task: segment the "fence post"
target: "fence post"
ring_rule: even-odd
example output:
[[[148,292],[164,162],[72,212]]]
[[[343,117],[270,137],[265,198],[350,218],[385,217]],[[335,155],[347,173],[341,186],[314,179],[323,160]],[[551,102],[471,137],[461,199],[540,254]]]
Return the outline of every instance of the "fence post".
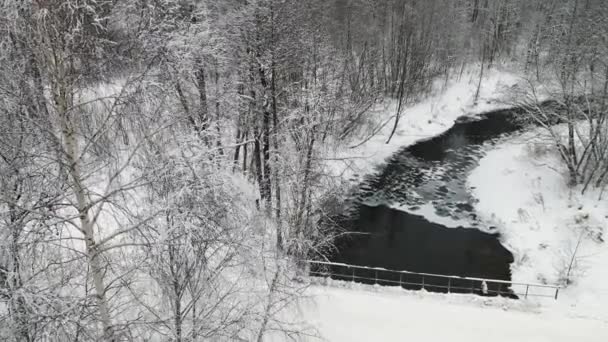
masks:
[[[525,298],[527,299],[529,289],[529,285],[527,283],[526,287]]]
[[[378,270],[375,270],[375,284],[378,284]]]
[[[352,282],[356,281],[355,280],[355,269],[354,267],[350,267],[352,268]]]
[[[498,283],[498,296],[499,296],[501,295],[502,283]]]
[[[425,279],[423,274],[422,279],[422,289],[425,289]]]
[[[473,279],[472,281],[471,279],[471,292],[473,295],[474,291],[474,284],[475,284]]]
[[[559,287],[557,287],[555,293],[555,300],[557,300],[559,291]]]
[[[448,293],[452,292],[451,291],[451,278],[448,278]]]

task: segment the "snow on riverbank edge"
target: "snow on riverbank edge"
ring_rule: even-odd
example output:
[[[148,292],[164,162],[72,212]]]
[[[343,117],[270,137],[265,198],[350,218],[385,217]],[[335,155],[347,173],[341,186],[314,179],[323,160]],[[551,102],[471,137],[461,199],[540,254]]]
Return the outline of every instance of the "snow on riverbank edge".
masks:
[[[458,118],[464,116],[470,116],[510,107],[504,101],[508,96],[508,90],[520,83],[522,79],[513,73],[493,68],[483,79],[477,104],[475,100],[478,82],[476,71],[465,75],[460,80],[449,82],[445,90],[441,91],[444,81],[436,82],[437,92],[419,103],[408,107],[404,109],[397,129],[390,143],[386,143],[393,127],[397,104],[396,101],[389,101],[376,107],[372,112],[373,121],[377,124],[386,123],[374,136],[367,140],[363,137],[351,142],[348,147],[335,148],[334,144],[328,144],[323,154],[325,169],[326,174],[355,183],[361,181],[362,177],[373,172],[380,167],[396,152],[419,141],[436,136],[450,129]]]
[[[480,218],[490,225],[498,226],[503,244],[513,252],[516,261],[512,264],[512,280],[518,282],[544,282],[552,284],[563,284],[568,277],[571,284],[560,292],[559,300],[551,305],[584,317],[600,319],[608,322],[608,245],[605,241],[608,224],[608,200],[598,201],[600,190],[592,190],[581,196],[580,188],[570,189],[567,185],[567,171],[559,159],[559,155],[550,141],[543,138],[540,131],[534,130],[504,140],[496,146],[490,148],[467,179],[473,195],[478,200],[475,209]],[[568,269],[572,261],[572,269],[568,275]]]

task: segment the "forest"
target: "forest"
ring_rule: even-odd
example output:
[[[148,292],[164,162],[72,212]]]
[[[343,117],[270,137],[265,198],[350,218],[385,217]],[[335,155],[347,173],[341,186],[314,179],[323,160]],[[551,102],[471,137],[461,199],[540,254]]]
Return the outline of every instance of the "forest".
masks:
[[[375,107],[391,101],[397,108],[390,121],[390,140],[410,107],[469,71],[476,75],[478,94],[485,73],[498,67],[516,71],[526,81],[515,92],[511,105],[525,108],[524,120],[544,128],[553,138],[574,188],[604,188],[608,182],[608,2],[601,0],[0,0],[0,341],[266,341],[271,335],[283,340],[297,340],[316,333],[286,316],[285,309],[300,298],[306,285],[301,259],[324,258],[340,228],[333,220],[344,208],[349,182],[327,173],[327,151],[352,146],[373,135],[379,123],[372,114]],[[566,124],[567,134],[556,132],[555,123]]]

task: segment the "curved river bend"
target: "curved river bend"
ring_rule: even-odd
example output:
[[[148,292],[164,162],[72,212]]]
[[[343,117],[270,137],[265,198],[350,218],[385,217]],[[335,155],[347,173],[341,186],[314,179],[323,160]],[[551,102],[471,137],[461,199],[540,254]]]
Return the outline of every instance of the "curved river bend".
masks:
[[[336,252],[330,256],[330,261],[356,265],[425,273],[506,280],[511,280],[510,265],[514,260],[512,254],[500,242],[500,236],[477,219],[474,209],[475,199],[471,196],[466,184],[467,175],[477,164],[488,145],[494,144],[504,136],[521,130],[523,126],[515,120],[518,110],[505,110],[481,115],[474,119],[463,118],[443,134],[407,147],[396,153],[378,173],[368,176],[353,197],[350,213],[339,219],[340,225],[348,232],[336,242]],[[442,218],[436,222],[461,222],[461,226],[455,228],[432,222],[417,213],[423,207],[432,210],[433,216]],[[436,289],[432,283],[425,285],[426,290],[443,292],[448,291],[440,285],[448,280],[435,279]],[[397,275],[384,274],[380,279],[391,280]],[[409,285],[404,287],[418,290],[421,286]],[[462,286],[472,286],[464,281]],[[409,279],[414,283],[421,280]]]

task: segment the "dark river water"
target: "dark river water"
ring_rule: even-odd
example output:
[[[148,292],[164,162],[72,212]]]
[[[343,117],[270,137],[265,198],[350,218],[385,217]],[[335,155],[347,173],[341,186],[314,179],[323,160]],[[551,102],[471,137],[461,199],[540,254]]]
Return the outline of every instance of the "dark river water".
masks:
[[[443,134],[403,149],[397,153],[375,174],[368,176],[353,196],[350,214],[340,219],[341,225],[348,233],[336,241],[337,250],[329,259],[334,262],[416,272],[506,280],[511,280],[510,265],[514,261],[512,253],[500,243],[499,233],[493,233],[495,227],[488,227],[478,220],[474,210],[475,199],[471,195],[466,182],[468,174],[476,166],[488,147],[510,134],[522,129],[522,125],[513,120],[517,113],[513,109],[486,114],[474,119],[461,119],[449,130]],[[464,222],[463,227],[454,228],[431,222],[416,213],[420,206],[431,204],[436,215],[460,222]],[[445,288],[426,286],[426,290],[446,292]],[[396,276],[388,274],[378,276],[382,279],[391,280]],[[390,208],[395,206],[406,208],[407,212]],[[372,278],[373,271],[360,271]],[[480,286],[462,281],[463,286]],[[434,279],[438,284],[448,280]],[[406,287],[414,289],[422,287],[411,285]]]

